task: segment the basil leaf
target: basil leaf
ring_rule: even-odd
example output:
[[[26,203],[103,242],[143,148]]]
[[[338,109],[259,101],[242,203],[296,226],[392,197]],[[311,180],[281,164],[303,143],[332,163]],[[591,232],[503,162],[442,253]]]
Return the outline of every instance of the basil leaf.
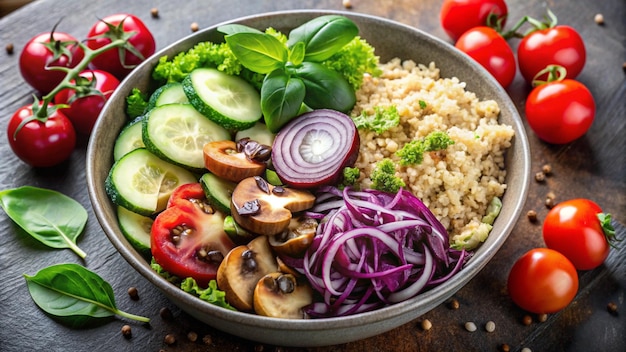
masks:
[[[276,133],[283,126],[292,119],[297,116],[305,96],[305,87],[303,82],[298,78],[290,76],[284,70],[280,69],[272,72],[265,77],[261,90],[261,107],[267,127],[272,133]]]
[[[288,50],[286,46],[276,38],[269,34],[261,33],[241,32],[225,36],[225,40],[241,64],[250,70],[262,74],[266,74],[284,66],[287,61],[288,55]]]
[[[239,24],[229,24],[221,26],[220,26],[216,29],[220,32],[226,34],[224,35],[229,35],[239,33],[264,33],[252,27],[251,27]]]
[[[73,199],[56,191],[29,186],[22,187],[0,191],[0,204],[10,218],[30,235],[42,243],[53,248],[70,248],[83,259],[87,254],[76,245],[76,240],[83,230],[88,218],[87,212],[82,205]]]
[[[327,15],[315,18],[294,29],[290,32],[287,44],[290,48],[294,46],[299,42],[305,42],[305,60],[308,61],[320,62],[329,58],[358,35],[359,30],[355,23],[346,17],[338,15]]]
[[[355,92],[349,83],[338,73],[329,69],[322,65],[317,63],[304,61],[299,67],[295,68],[295,75],[303,81],[306,89],[306,94],[304,99],[304,103],[313,109],[321,109],[323,108],[335,110],[347,113],[353,108],[356,102]]]
[[[304,60],[305,52],[305,44],[302,42],[297,42],[289,51],[289,60],[288,60],[292,65],[297,66],[301,64]]]
[[[114,293],[110,284],[93,272],[77,264],[69,263],[54,265],[43,269],[33,276],[24,274],[30,294],[36,304],[47,313],[58,318],[63,322],[74,327],[82,326],[102,318],[111,317],[116,314],[131,319],[143,322],[150,322],[149,318],[139,316],[124,312],[116,308]]]

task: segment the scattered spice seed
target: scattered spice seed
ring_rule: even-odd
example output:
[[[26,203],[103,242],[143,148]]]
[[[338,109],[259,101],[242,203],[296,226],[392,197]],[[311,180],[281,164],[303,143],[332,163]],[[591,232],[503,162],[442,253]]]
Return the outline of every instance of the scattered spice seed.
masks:
[[[424,319],[421,323],[421,328],[425,331],[427,331],[431,329],[432,328],[432,324],[430,320],[428,319]]]
[[[136,287],[130,287],[127,292],[128,292],[128,294],[132,300],[138,300],[139,298],[138,291]]]
[[[544,313],[543,314],[539,314],[537,318],[539,322],[543,323],[543,322],[547,321],[548,315]]]
[[[626,74],[626,62],[624,62],[623,65],[623,70]]]
[[[466,330],[470,332],[473,332],[477,330],[477,328],[474,322],[466,322],[465,325],[464,324]]]
[[[609,302],[611,303],[608,303],[607,308],[608,312],[615,315],[617,314],[618,308],[617,304],[613,302]]]
[[[529,221],[534,223],[537,222],[537,215],[538,215],[536,211],[534,210],[529,210],[527,213],[527,217]]]
[[[600,13],[599,13],[595,15],[594,18],[595,23],[599,25],[603,25],[604,23],[604,18],[602,14]]]
[[[211,335],[205,335],[202,340],[205,345],[211,345],[212,343],[212,339]]]
[[[496,326],[494,321],[488,321],[485,326],[485,330],[490,333],[495,331]]]
[[[174,334],[167,334],[164,339],[164,343],[168,345],[172,345],[176,343],[176,338]]]
[[[459,301],[453,298],[448,303],[448,307],[451,309],[455,310],[459,308],[460,306]]]
[[[122,326],[121,331],[122,335],[127,339],[130,339],[132,336],[132,331],[131,326],[127,325],[123,325],[125,326]]]
[[[505,352],[509,352],[510,350],[510,346],[508,344],[504,343],[502,344],[501,344],[499,349],[501,350],[499,351]]]
[[[535,180],[538,182],[544,182],[546,177],[545,173],[541,171],[535,174]]]
[[[192,331],[190,331],[189,333],[188,331],[187,337],[190,342],[196,342],[198,337],[198,334],[196,332]]]
[[[170,309],[166,307],[162,307],[159,313],[162,319],[165,320],[171,320],[173,317],[173,315]]]
[[[532,352],[532,350],[530,348],[526,347],[525,347],[520,351],[523,352]]]
[[[544,164],[542,167],[542,172],[546,175],[551,175],[552,173],[552,168],[550,164]]]
[[[8,55],[12,55],[14,51],[14,45],[12,43],[8,43],[10,44],[7,44],[5,48],[6,52]]]
[[[263,352],[264,350],[264,345],[258,344],[259,345],[255,345],[254,350],[256,352]]]
[[[353,7],[352,6],[351,0],[342,0],[342,3],[344,7],[345,8],[349,9]]]
[[[556,196],[554,192],[551,191],[547,193],[546,197],[554,200],[555,198],[556,200]]]
[[[522,319],[522,324],[527,326],[532,324],[533,319],[532,318],[530,315],[524,315]]]
[[[198,23],[194,22],[190,25],[190,28],[192,32],[196,32],[199,30],[199,26]]]
[[[159,12],[158,8],[155,7],[150,10],[150,15],[151,13],[152,18],[159,18]]]

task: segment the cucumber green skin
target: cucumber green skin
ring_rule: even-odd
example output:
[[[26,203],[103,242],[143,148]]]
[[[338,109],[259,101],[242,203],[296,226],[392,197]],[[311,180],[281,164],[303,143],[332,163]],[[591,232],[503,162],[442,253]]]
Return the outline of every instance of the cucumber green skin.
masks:
[[[231,199],[223,193],[225,192],[231,195],[237,184],[220,178],[212,173],[205,173],[200,179],[200,183],[203,189],[208,202],[217,210],[227,215],[231,215],[230,203]]]
[[[270,131],[264,123],[258,122],[255,125],[247,129],[238,131],[235,136],[235,142],[242,138],[247,137],[259,143],[267,145],[272,146],[274,140],[276,135]]]
[[[118,160],[126,154],[131,151],[140,147],[145,147],[142,138],[142,128],[141,124],[145,117],[146,116],[139,116],[127,124],[122,130],[119,134],[115,142],[114,149],[114,160]]]
[[[168,94],[168,91],[172,89],[182,89],[181,83],[177,82],[171,82],[173,83],[168,83],[156,89],[149,99],[146,111],[149,111],[158,106],[166,104],[175,103],[189,103],[185,95],[185,99],[183,101],[179,100],[171,100],[172,98],[171,94]]]
[[[200,68],[193,71],[182,80],[183,89],[190,103],[194,108],[207,117],[221,126],[231,131],[245,130],[255,125],[262,117],[260,106],[260,95],[258,106],[259,106],[258,115],[247,121],[243,121],[223,115],[204,101],[196,91],[193,85],[192,76],[193,78],[194,71],[209,70],[213,70],[222,75],[226,75],[225,73],[209,68]],[[238,77],[234,76],[228,76],[233,79],[239,80],[243,83],[248,85],[250,84]]]
[[[150,118],[155,111],[160,108],[169,108],[175,106],[177,106],[183,109],[195,109],[190,104],[168,104],[156,108],[148,112],[147,116],[144,120],[142,126],[142,139],[147,149],[156,156],[172,164],[182,167],[195,173],[201,173],[206,171],[203,161],[201,165],[189,165],[178,161],[164,152],[157,146],[149,132],[149,128]],[[231,138],[230,132],[207,118],[203,115],[198,113],[198,117],[205,119],[209,124],[214,125],[211,129],[215,135],[217,140],[230,140]],[[202,155],[203,151],[201,149],[197,151],[198,155]]]
[[[150,153],[146,148],[139,148],[127,154],[119,160],[114,163],[109,172],[105,181],[105,191],[113,203],[117,205],[125,208],[141,215],[150,216],[159,212],[164,209],[159,209],[157,201],[157,207],[151,208],[143,207],[134,203],[125,196],[126,191],[118,185],[116,184],[114,174],[121,169],[128,167],[133,168],[140,168],[144,166],[136,163],[135,159],[137,156],[144,157],[152,163],[161,165],[177,176],[178,183],[172,187],[172,192],[176,185],[197,182],[197,178],[189,171],[185,169],[167,162]]]
[[[147,258],[151,255],[151,245],[150,232],[145,230],[145,224],[150,224],[153,222],[152,218],[135,213],[118,205],[117,210],[117,216],[121,232],[133,247],[143,256]]]

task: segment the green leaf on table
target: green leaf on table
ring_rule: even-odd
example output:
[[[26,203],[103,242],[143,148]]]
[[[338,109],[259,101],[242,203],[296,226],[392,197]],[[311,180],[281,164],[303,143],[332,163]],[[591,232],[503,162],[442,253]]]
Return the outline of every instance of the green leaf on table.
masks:
[[[30,294],[36,304],[47,313],[60,319],[64,323],[73,327],[79,327],[104,318],[109,318],[117,314],[123,317],[143,322],[149,322],[148,318],[127,313],[117,309],[113,290],[110,284],[95,273],[78,264],[69,263],[50,266],[41,270],[34,277],[24,274]]]
[[[225,39],[231,50],[243,66],[254,72],[262,74],[266,74],[284,66],[288,58],[288,50],[284,43],[272,35],[264,33],[242,32],[226,35]]]
[[[0,191],[0,204],[10,218],[18,225],[34,238],[46,245],[53,248],[70,248],[83,259],[87,254],[76,245],[77,238],[82,233],[88,218],[87,212],[83,206],[75,200],[56,191],[29,186],[23,186],[16,188]]]

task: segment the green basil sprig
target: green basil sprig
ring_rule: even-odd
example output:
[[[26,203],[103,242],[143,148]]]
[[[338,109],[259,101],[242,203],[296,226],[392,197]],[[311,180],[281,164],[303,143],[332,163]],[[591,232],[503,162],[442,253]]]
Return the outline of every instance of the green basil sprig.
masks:
[[[82,233],[88,218],[87,212],[82,205],[73,199],[56,191],[29,186],[23,186],[17,188],[0,191],[0,204],[10,218],[18,225],[34,238],[46,245],[53,248],[70,248],[83,259],[87,254],[76,245],[77,238]]]
[[[275,133],[301,111],[303,104],[310,108],[317,109],[325,108],[346,112],[352,109],[356,101],[354,89],[342,75],[325,67],[318,63],[331,57],[358,35],[358,28],[354,22],[344,16],[328,15],[315,18],[294,29],[290,33],[286,43],[282,42],[274,36],[239,24],[221,26],[217,29],[225,35],[225,40],[241,64],[251,71],[266,75],[261,88],[261,106],[265,121],[269,130]]]
[[[110,284],[104,280],[100,276],[78,264],[68,263],[50,266],[41,270],[34,277],[24,274],[30,294],[37,305],[48,314],[58,318],[61,322],[73,327],[81,327],[87,325],[103,318],[109,318],[116,315],[142,322],[148,323],[151,319],[124,312],[116,308],[114,293]]]

